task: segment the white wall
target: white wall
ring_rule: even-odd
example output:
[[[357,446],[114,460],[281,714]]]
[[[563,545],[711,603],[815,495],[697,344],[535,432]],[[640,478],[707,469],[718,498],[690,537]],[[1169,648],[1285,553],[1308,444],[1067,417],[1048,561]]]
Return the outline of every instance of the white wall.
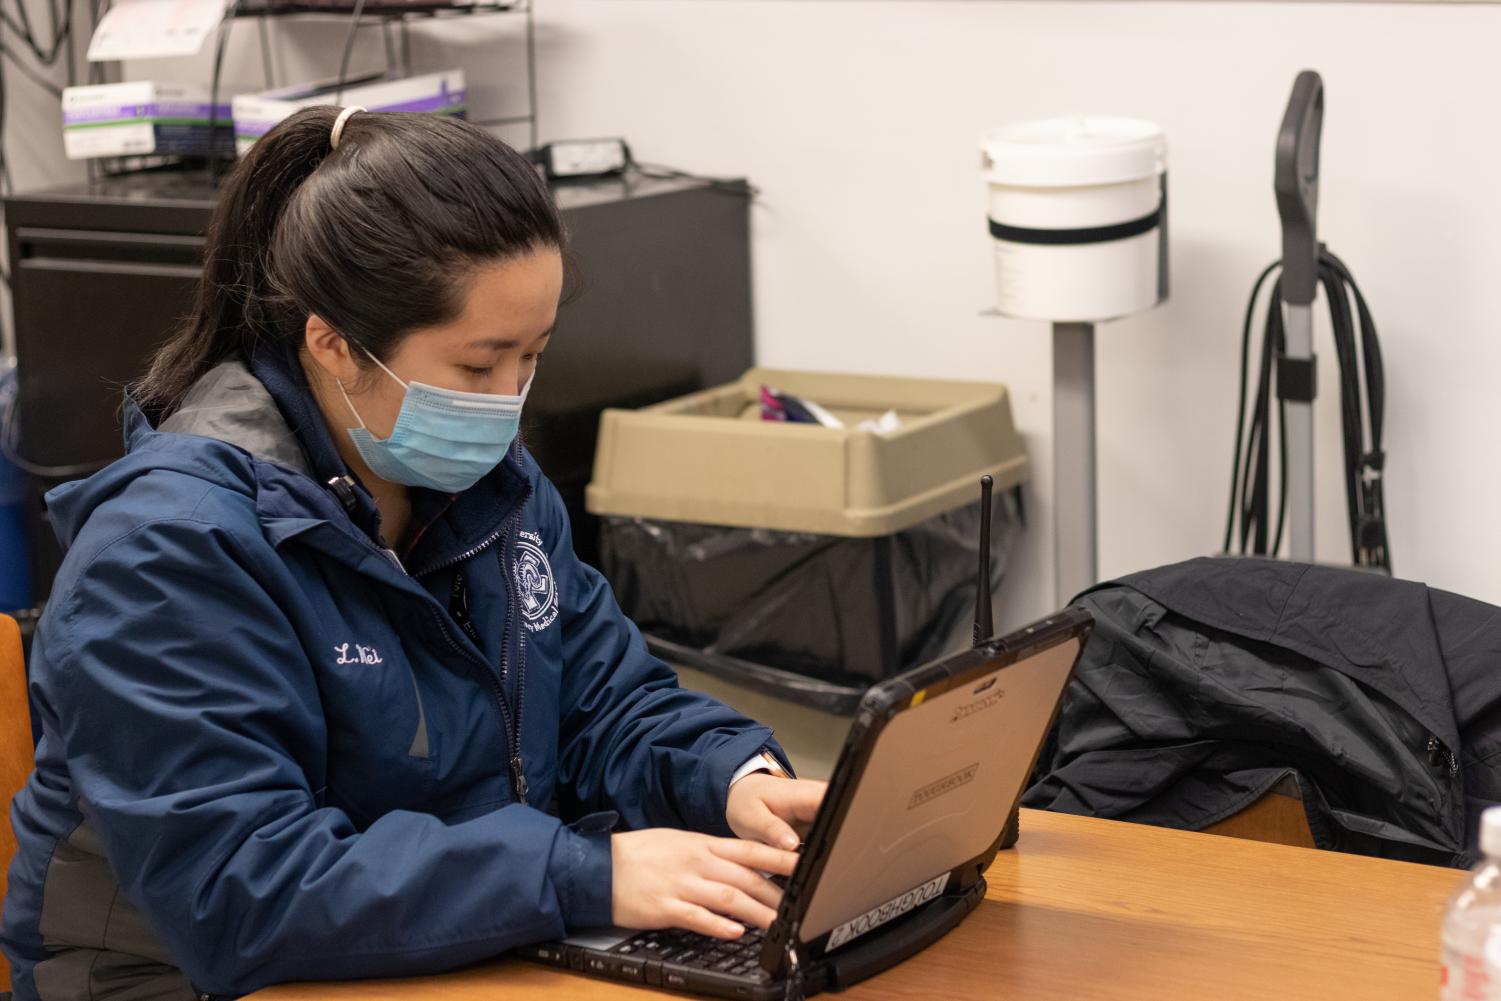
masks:
[[[1217,549],[1227,499],[1241,314],[1255,273],[1280,252],[1270,183],[1274,136],[1296,71],[1317,67],[1327,86],[1322,233],[1356,273],[1380,323],[1389,377],[1388,504],[1398,573],[1501,603],[1492,499],[1501,489],[1494,442],[1501,426],[1493,272],[1501,269],[1501,199],[1497,195],[1500,9],[1493,7],[1202,3],[774,2],[543,1],[549,46],[542,79],[545,137],[626,134],[641,156],[703,171],[748,174],[765,192],[756,214],[756,298],[760,359],[774,365],[1005,380],[1034,462],[1033,523],[1011,582],[1006,618],[1012,622],[1050,608],[1050,342],[1045,326],[978,316],[992,293],[976,138],[986,128],[1015,119],[1075,112],[1136,115],[1160,122],[1171,140],[1173,299],[1164,309],[1100,328],[1100,571],[1111,576]],[[1347,561],[1332,348],[1319,330],[1325,382],[1319,406],[1320,558]]]
[[[1494,509],[1501,490],[1501,403],[1493,276],[1501,267],[1501,201],[1498,195],[1501,6],[1231,3],[863,2],[856,0],[538,0],[543,138],[625,135],[642,158],[704,172],[748,175],[764,192],[754,214],[758,351],[765,364],[1006,381],[1034,463],[1030,529],[1006,589],[1008,623],[1051,608],[1050,338],[1045,326],[979,316],[993,295],[976,138],[1006,121],[1064,113],[1126,114],[1157,120],[1171,139],[1173,301],[1161,310],[1101,327],[1099,349],[1101,572],[1112,576],[1217,549],[1227,500],[1240,320],[1252,279],[1279,251],[1271,185],[1272,141],[1296,71],[1318,68],[1328,88],[1321,233],[1354,270],[1380,322],[1389,380],[1387,497],[1397,572],[1501,604]],[[458,60],[476,81],[475,113],[486,118],[514,112],[520,103],[519,19],[499,17],[420,29],[419,65],[435,69]],[[1325,381],[1319,406],[1320,558],[1347,561],[1332,348],[1323,329],[1316,333]],[[339,25],[277,24],[282,73],[320,75],[336,68]],[[259,81],[254,27],[237,25],[228,75]],[[359,47],[356,68],[381,63],[374,31]]]

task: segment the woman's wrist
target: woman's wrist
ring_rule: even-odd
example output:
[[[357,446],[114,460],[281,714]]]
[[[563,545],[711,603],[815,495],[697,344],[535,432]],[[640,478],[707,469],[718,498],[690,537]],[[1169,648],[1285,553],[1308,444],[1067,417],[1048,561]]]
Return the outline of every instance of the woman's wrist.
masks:
[[[791,778],[789,774],[770,752],[763,750],[742,764],[733,774],[729,784],[731,788],[741,779],[753,774],[762,773],[768,773],[778,777]]]

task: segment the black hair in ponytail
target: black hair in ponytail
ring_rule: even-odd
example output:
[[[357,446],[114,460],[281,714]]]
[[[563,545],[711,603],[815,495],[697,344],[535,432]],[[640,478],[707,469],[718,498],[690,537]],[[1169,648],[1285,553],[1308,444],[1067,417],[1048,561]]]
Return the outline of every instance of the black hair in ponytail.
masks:
[[[295,113],[258,140],[228,176],[210,226],[203,271],[193,312],[160,348],[132,395],[149,414],[170,415],[197,379],[222,360],[249,358],[258,345],[299,340],[309,314],[317,314],[351,341],[384,361],[411,330],[452,321],[460,313],[474,267],[501,262],[544,247],[563,248],[560,218],[546,185],[524,157],[482,129],[443,115],[358,112],[346,122],[337,151],[331,148],[329,136],[340,109],[320,106]]]

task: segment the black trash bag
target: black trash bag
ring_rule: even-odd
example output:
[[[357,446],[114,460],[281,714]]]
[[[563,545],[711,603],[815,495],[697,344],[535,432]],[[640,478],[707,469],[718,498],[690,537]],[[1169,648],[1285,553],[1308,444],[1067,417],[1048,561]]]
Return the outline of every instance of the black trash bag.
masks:
[[[724,664],[763,665],[850,691],[835,711],[849,711],[868,685],[968,644],[973,621],[978,569],[980,510],[978,502],[928,520],[888,537],[856,538],[616,517],[603,519],[601,565],[622,606],[659,652],[724,676]],[[1000,584],[1021,518],[1016,497],[1007,493],[997,498],[993,510],[991,568],[993,590]],[[774,684],[776,672],[757,672],[756,682]],[[818,688],[788,681],[803,697]]]

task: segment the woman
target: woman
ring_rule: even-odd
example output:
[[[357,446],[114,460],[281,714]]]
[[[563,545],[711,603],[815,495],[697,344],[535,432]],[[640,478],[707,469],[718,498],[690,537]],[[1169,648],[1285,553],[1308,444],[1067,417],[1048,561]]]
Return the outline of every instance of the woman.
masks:
[[[213,224],[195,313],[159,353],[126,407],[128,456],[95,476],[52,493],[50,515],[69,550],[33,647],[32,692],[43,730],[35,773],[12,810],[20,850],[12,868],[2,937],[20,999],[232,997],[278,981],[434,972],[587,926],[684,927],[727,939],[772,919],[780,893],[761,873],[791,873],[798,828],[811,820],[824,786],[776,775],[786,763],[767,730],[708,697],[683,691],[620,612],[604,579],[574,556],[562,501],[515,436],[524,401],[553,327],[562,280],[560,220],[546,188],[523,158],[479,129],[446,118],[319,108],[299,112],[261,139],[229,178]]]

